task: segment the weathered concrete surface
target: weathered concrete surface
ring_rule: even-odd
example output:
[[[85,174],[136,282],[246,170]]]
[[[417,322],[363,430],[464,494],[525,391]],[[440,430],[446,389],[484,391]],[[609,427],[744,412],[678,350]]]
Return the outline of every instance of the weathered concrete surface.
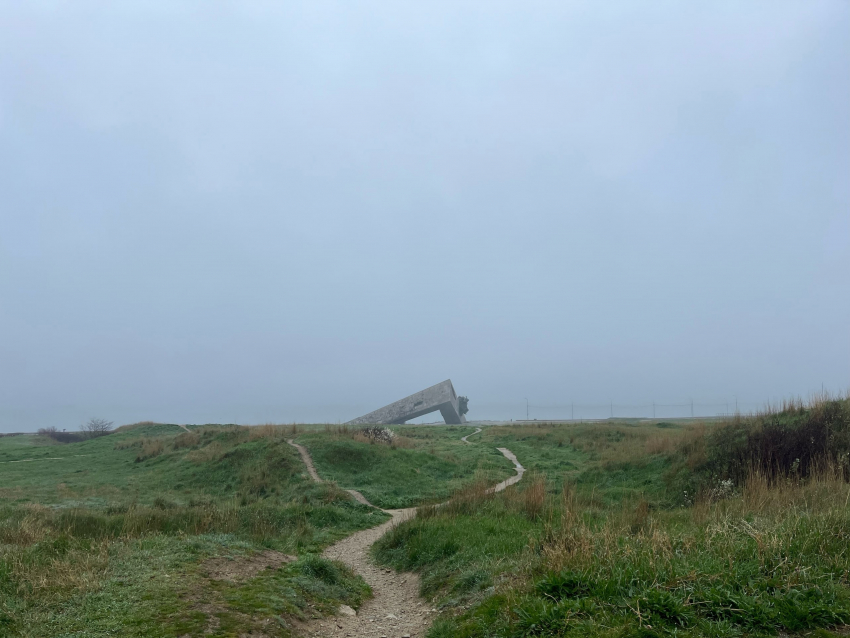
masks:
[[[466,422],[465,417],[461,414],[458,397],[450,379],[440,383],[360,417],[348,422],[350,424],[400,424],[423,415],[439,410],[446,424],[461,424]]]

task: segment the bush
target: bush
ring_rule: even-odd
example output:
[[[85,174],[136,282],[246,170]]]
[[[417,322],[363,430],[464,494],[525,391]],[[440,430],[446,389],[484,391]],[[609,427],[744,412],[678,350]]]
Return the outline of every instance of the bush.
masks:
[[[92,438],[105,435],[111,432],[113,422],[100,418],[91,418],[88,422],[81,426],[81,430],[87,438]]]
[[[42,436],[46,436],[61,443],[70,443],[79,442],[85,439],[85,437],[82,433],[76,432],[68,432],[60,431],[55,427],[51,426],[46,428],[41,428],[36,432]]]
[[[751,475],[756,474],[765,477],[770,482],[791,478],[805,478],[826,470],[836,470],[850,481],[850,399],[816,401],[807,407],[800,402],[787,404],[779,411],[770,411],[748,417],[737,416],[704,435],[699,441],[690,440],[678,450],[692,474],[680,467],[688,485],[676,484],[677,490],[689,492],[691,499],[698,493],[717,496],[729,495],[731,486],[742,486]]]

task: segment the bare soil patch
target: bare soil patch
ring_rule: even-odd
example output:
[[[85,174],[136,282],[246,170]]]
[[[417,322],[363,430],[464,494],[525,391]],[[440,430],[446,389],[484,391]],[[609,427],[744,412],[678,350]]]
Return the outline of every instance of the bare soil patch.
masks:
[[[201,565],[201,572],[204,576],[213,580],[223,580],[235,583],[244,582],[256,576],[265,569],[276,569],[287,563],[295,561],[296,557],[272,550],[267,550],[254,555],[234,557],[217,557],[206,560]]]

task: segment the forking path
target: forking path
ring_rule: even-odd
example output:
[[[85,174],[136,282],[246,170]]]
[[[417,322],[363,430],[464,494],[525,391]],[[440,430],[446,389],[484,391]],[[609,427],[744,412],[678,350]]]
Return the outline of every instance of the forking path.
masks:
[[[374,597],[365,602],[355,615],[342,615],[310,621],[303,626],[304,635],[320,638],[423,638],[437,613],[419,594],[419,578],[417,574],[400,572],[376,566],[370,561],[369,548],[394,526],[415,516],[416,508],[381,510],[392,516],[390,520],[376,527],[355,533],[327,548],[323,553],[326,558],[343,562],[364,579],[372,589]],[[514,464],[516,474],[488,490],[492,494],[520,481],[525,469],[508,448],[496,448]],[[287,442],[298,450],[312,479],[322,483],[307,449],[290,439]],[[363,495],[354,490],[346,490],[359,502],[374,507]]]

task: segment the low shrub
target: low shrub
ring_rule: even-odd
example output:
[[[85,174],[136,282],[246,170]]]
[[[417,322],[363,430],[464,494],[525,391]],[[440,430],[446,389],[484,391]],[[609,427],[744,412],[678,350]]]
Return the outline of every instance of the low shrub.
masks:
[[[36,433],[42,436],[46,436],[60,443],[74,443],[82,441],[88,438],[84,433],[78,432],[70,432],[60,431],[55,427],[51,426],[46,428],[40,428]]]

